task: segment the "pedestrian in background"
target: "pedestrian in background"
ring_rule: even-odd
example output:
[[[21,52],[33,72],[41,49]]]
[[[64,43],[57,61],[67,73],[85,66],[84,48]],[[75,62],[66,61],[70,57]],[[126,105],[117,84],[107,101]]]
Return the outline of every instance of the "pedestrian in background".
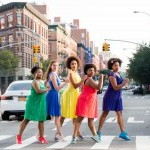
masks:
[[[83,86],[82,91],[78,99],[76,110],[77,120],[75,124],[74,132],[73,135],[71,143],[76,143],[77,136],[77,132],[79,129],[82,122],[85,117],[88,118],[88,125],[93,135],[92,137],[91,137],[94,141],[99,142],[99,140],[94,123],[94,118],[97,118],[98,116],[98,104],[97,106],[98,100],[97,95],[97,91],[101,90],[103,85],[103,76],[101,73],[100,78],[100,79],[99,83],[93,80],[93,76],[95,75],[96,71],[96,66],[93,64],[86,64],[84,67],[84,74],[88,76],[87,77],[84,82]]]
[[[22,136],[23,132],[25,129],[30,120],[34,121],[38,121],[38,124],[39,134],[37,138],[38,141],[43,144],[47,144],[48,143],[45,137],[44,136],[44,120],[45,122],[47,117],[46,106],[46,92],[50,89],[45,87],[44,82],[42,79],[43,75],[43,71],[38,67],[36,66],[32,68],[31,72],[34,76],[34,80],[32,82],[31,94],[27,99],[25,112],[24,119],[21,123],[20,126],[19,132],[17,136],[16,137],[16,143],[18,144],[22,144]]]
[[[67,86],[67,81],[61,84],[61,82],[60,78],[59,78],[57,73],[58,69],[58,62],[56,61],[52,61],[49,65],[47,70],[45,78],[47,83],[50,87],[50,89],[47,93],[46,97],[47,105],[47,111],[48,115],[51,115],[49,116],[54,117],[55,123],[57,130],[56,134],[54,139],[57,140],[63,140],[63,135],[61,130],[60,119],[61,114],[60,105],[60,101],[59,90],[65,86],[66,84]]]
[[[79,88],[81,86],[85,79],[85,77],[82,78],[82,81],[79,75],[78,70],[80,66],[80,62],[79,58],[74,56],[69,56],[66,63],[66,67],[69,69],[68,76],[69,83],[67,88],[63,93],[61,99],[61,109],[62,113],[61,120],[61,124],[62,126],[65,119],[66,118],[70,118],[73,120],[73,124],[74,126],[77,117],[76,114],[76,106],[78,97],[80,93]],[[80,132],[78,130],[78,138],[82,140],[83,138]]]
[[[129,83],[129,79],[127,77],[124,81],[122,78],[120,74],[119,69],[121,67],[122,61],[118,58],[111,58],[108,62],[108,69],[109,69],[112,71],[108,74],[109,84],[108,88],[104,96],[103,101],[103,111],[101,116],[100,117],[99,121],[98,132],[99,140],[101,140],[102,133],[101,130],[106,118],[109,113],[109,111],[115,111],[117,116],[117,121],[120,128],[121,132],[119,136],[121,138],[125,140],[130,140],[130,138],[126,132],[125,133],[125,129],[123,121],[122,112],[123,108],[122,101],[122,95],[121,88],[127,84]]]

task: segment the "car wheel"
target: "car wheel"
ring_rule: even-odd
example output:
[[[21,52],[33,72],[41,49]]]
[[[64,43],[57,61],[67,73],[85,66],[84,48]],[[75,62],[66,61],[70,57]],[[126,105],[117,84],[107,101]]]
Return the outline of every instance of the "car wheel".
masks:
[[[2,115],[2,120],[9,120],[9,113],[8,112],[3,114]]]

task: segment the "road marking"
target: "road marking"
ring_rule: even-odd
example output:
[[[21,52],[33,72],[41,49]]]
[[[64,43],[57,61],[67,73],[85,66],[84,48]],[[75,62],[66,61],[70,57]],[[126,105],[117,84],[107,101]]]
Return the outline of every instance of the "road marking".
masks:
[[[88,123],[88,118],[83,118],[85,119],[81,122],[84,123]],[[94,118],[94,122],[96,122],[98,119],[99,118]]]
[[[136,121],[135,122],[134,117],[129,117],[127,123],[144,123],[144,121]]]
[[[15,144],[11,146],[4,148],[7,149],[20,149],[25,147],[37,141],[36,137],[34,136],[32,137],[27,139],[22,142],[22,144]]]
[[[60,141],[46,148],[51,149],[62,149],[67,146],[71,143],[72,136],[68,136],[63,139],[66,141]]]
[[[117,117],[110,117],[110,118],[105,121],[105,122],[110,123],[116,123],[117,121]]]
[[[150,109],[150,107],[125,107],[124,110],[135,110],[146,109]]]
[[[15,120],[13,121],[1,121],[1,123],[13,123],[18,121]]]
[[[146,109],[150,109],[150,107],[124,107],[124,110],[138,110],[143,109],[141,110]],[[102,108],[97,108],[100,110],[102,110]]]
[[[150,150],[150,136],[136,136],[136,150]]]
[[[72,120],[70,119],[65,119],[63,125],[64,126],[70,121]],[[53,130],[52,128],[53,131],[57,130],[56,126]],[[54,122],[54,121],[53,120],[53,122]]]
[[[111,143],[115,136],[102,136],[102,139],[100,143],[96,143],[89,149],[108,149]]]
[[[0,135],[0,141],[7,139],[12,137],[14,135]]]

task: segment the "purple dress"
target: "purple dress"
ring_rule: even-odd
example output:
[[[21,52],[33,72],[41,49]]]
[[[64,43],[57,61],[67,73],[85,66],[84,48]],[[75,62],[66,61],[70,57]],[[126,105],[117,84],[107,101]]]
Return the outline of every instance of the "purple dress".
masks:
[[[123,110],[122,101],[122,93],[121,89],[117,90],[114,90],[109,80],[109,85],[107,90],[104,96],[103,101],[103,111],[121,111]],[[117,75],[113,72],[112,72],[108,74],[108,77],[113,76],[116,78],[117,84],[118,85],[122,83],[123,81],[122,77]]]

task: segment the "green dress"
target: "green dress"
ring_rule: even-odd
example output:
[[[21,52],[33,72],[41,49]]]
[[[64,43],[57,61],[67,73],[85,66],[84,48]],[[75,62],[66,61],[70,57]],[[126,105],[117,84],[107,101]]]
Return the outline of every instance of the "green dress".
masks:
[[[36,121],[45,121],[47,117],[46,102],[46,92],[41,94],[37,93],[33,87],[31,89],[31,93],[30,97],[29,95],[27,99],[25,113],[24,118],[29,120]],[[40,81],[39,84],[41,90],[46,88],[44,84]],[[35,82],[35,80],[32,81]]]

